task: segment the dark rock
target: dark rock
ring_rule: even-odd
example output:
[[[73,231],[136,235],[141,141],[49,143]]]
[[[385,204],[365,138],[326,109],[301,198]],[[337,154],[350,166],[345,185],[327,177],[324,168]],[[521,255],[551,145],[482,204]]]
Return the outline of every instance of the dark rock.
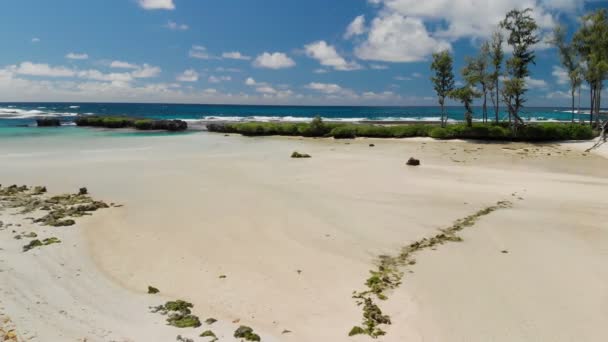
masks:
[[[79,189],[79,195],[84,195],[88,194],[88,191],[86,187],[83,187]]]
[[[406,164],[412,166],[418,166],[420,165],[420,161],[417,159],[413,158],[409,158],[409,159]]]
[[[369,144],[369,147],[375,147],[375,144]]]
[[[37,125],[39,127],[54,127],[61,126],[61,121],[57,118],[38,118],[40,119],[36,119]]]
[[[291,158],[311,158],[311,156],[309,154],[301,153],[294,151],[291,156]]]

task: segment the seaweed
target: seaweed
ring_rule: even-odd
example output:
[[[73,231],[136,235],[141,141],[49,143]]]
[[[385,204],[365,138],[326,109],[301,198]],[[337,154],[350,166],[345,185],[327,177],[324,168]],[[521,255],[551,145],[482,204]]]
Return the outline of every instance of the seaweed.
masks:
[[[360,292],[354,291],[353,296],[359,306],[363,305],[363,326],[355,326],[349,331],[349,336],[364,334],[376,339],[386,333],[379,326],[391,324],[390,317],[382,313],[380,308],[374,301],[374,297],[381,301],[388,299],[387,292],[397,287],[401,284],[404,274],[400,269],[409,266],[415,265],[416,261],[413,256],[420,251],[450,242],[459,242],[463,239],[456,234],[465,228],[473,226],[479,218],[502,208],[507,208],[511,206],[511,202],[505,201],[499,201],[495,205],[484,208],[470,215],[455,221],[452,226],[440,230],[438,234],[415,241],[402,248],[400,253],[396,256],[384,255],[378,256],[378,268],[370,271],[370,276],[365,283],[367,289]]]
[[[169,301],[162,305],[157,306],[151,308],[153,312],[157,312],[163,315],[169,315],[167,319],[168,324],[179,328],[196,327],[200,327],[201,325],[199,318],[191,313],[191,309],[193,308],[193,304],[182,300],[177,300],[175,301]]]
[[[27,245],[23,246],[23,252],[26,252],[34,248],[39,247],[46,246],[51,244],[62,243],[60,242],[62,241],[55,237],[50,237],[52,238],[47,238],[41,241],[37,239],[31,240]]]

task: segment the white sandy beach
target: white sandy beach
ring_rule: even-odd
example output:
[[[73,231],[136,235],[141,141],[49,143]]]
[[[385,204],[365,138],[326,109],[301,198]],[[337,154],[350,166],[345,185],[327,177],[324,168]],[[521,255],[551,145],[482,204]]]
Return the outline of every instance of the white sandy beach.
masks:
[[[608,161],[601,152],[585,153],[581,143],[537,145],[432,141],[428,139],[351,141],[270,137],[258,138],[202,133],[172,136],[112,137],[89,136],[12,139],[0,143],[0,184],[46,185],[51,193],[72,192],[85,185],[94,198],[125,205],[96,212],[92,217],[78,219],[75,228],[38,227],[0,211],[0,221],[23,224],[0,230],[0,314],[11,319],[4,326],[15,330],[24,341],[175,341],[177,334],[202,342],[210,339],[196,336],[209,327],[182,329],[167,326],[162,316],[149,312],[148,306],[179,298],[191,301],[201,321],[210,316],[220,320],[210,328],[224,341],[231,341],[233,332],[241,323],[252,327],[266,341],[366,341],[368,336],[347,337],[349,330],[362,322],[362,312],[351,297],[353,291],[362,290],[378,255],[398,253],[400,248],[451,225],[456,220],[505,199],[514,206],[491,213],[463,232],[464,242],[446,244],[417,255],[417,264],[408,268],[401,287],[389,293],[389,299],[378,303],[393,321],[382,341],[605,341],[608,337],[608,224]],[[14,240],[12,230],[46,232],[60,238],[64,242],[21,254],[22,241]],[[288,157],[295,150],[313,155],[310,160],[293,160]],[[421,167],[407,167],[404,162],[413,155],[422,161]],[[146,294],[148,284],[160,288],[160,295]]]

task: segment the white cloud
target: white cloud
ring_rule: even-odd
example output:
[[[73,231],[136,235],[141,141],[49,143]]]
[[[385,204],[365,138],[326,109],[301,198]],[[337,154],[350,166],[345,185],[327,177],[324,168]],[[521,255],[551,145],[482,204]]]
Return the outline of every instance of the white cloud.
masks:
[[[261,86],[256,88],[256,91],[260,93],[273,94],[277,93],[277,90],[270,86]]]
[[[559,66],[553,66],[553,69],[552,74],[556,79],[558,84],[562,85],[566,85],[570,83],[569,75],[568,74],[567,70]]]
[[[177,81],[184,82],[194,82],[198,81],[199,77],[199,74],[193,69],[187,69],[179,75],[176,77]]]
[[[305,51],[308,56],[317,60],[318,60],[321,65],[329,67],[333,67],[335,70],[346,71],[356,70],[361,69],[361,66],[355,62],[348,62],[342,57],[338,54],[336,50],[333,46],[329,45],[324,41],[317,41],[304,46]]]
[[[412,76],[416,78],[421,78],[423,75],[421,73],[415,72],[411,74],[413,75]]]
[[[324,74],[330,72],[326,69],[322,68],[319,68],[312,71],[315,73],[318,74]]]
[[[159,75],[162,69],[156,66],[152,66],[147,64],[144,64],[141,66],[136,70],[131,73],[134,78],[148,78],[155,77]]]
[[[258,68],[281,69],[288,68],[292,67],[296,65],[295,61],[293,60],[284,53],[277,52],[271,53],[265,52],[260,55],[254,60],[253,65]]]
[[[167,28],[171,30],[180,30],[184,31],[189,29],[189,26],[185,24],[179,24],[173,21],[169,20],[165,26]]]
[[[241,70],[236,68],[228,68],[222,67],[218,67],[214,70],[217,72],[225,72],[236,73],[241,72]]]
[[[91,80],[99,81],[114,82],[120,82],[125,83],[129,82],[133,80],[133,76],[129,73],[103,73],[98,70],[91,69],[91,70],[78,71],[77,76],[80,78]]]
[[[530,77],[526,77],[525,80],[526,85],[531,88],[533,89],[536,88],[545,88],[548,86],[546,81],[539,79],[534,79]]]
[[[175,5],[173,1],[174,0],[138,0],[139,5],[143,8],[147,10],[153,10],[158,9],[171,10],[175,9]]]
[[[71,52],[64,56],[68,59],[79,60],[85,60],[89,58],[88,54],[84,53],[75,53]]]
[[[370,68],[374,70],[384,70],[388,69],[388,66],[379,64],[370,64]]]
[[[570,99],[571,97],[571,96],[568,92],[562,91],[552,91],[554,92],[549,92],[545,97],[548,99]]]
[[[32,44],[33,43],[37,43],[41,41],[39,38],[35,37],[31,39]]]
[[[54,67],[47,64],[42,64],[34,63],[27,61],[21,63],[17,66],[13,66],[9,67],[9,70],[17,74],[24,75],[34,76],[51,77],[72,77],[76,74],[74,70],[64,67]]]
[[[110,63],[110,67],[113,68],[132,69],[138,69],[139,67],[138,65],[122,61],[115,60]]]
[[[367,100],[383,100],[383,101],[391,99],[396,99],[400,98],[399,95],[398,95],[391,91],[386,91],[378,93],[370,91],[366,92],[365,91],[362,95],[363,98]]]
[[[355,54],[360,58],[366,60],[374,60],[390,62],[413,62],[425,60],[431,53],[442,50],[451,49],[451,45],[448,41],[434,38],[429,34],[422,20],[417,18],[407,17],[397,13],[378,17],[373,20],[367,39],[355,48]]]
[[[413,78],[408,76],[396,76],[395,75],[394,80],[401,81],[409,81],[413,80]]]
[[[361,15],[355,18],[348,26],[344,35],[344,39],[349,39],[354,36],[360,35],[364,33],[365,33],[365,16]]]
[[[503,0],[499,1],[477,0],[428,0],[424,1],[416,0],[373,0],[377,3],[384,5],[383,11],[400,14],[404,16],[438,22],[444,22],[446,25],[440,25],[434,35],[454,39],[465,37],[489,37],[495,29],[497,25],[504,17],[507,12],[515,8],[523,9],[530,8],[534,10],[533,15],[541,28],[552,29],[555,25],[555,21],[549,11],[551,9],[561,9],[572,8],[571,3],[582,3],[582,0]]]
[[[245,60],[249,60],[252,58],[249,56],[244,55],[237,51],[233,51],[235,52],[224,52],[222,55],[222,57],[228,59]]]
[[[213,56],[208,53],[206,47],[199,45],[193,45],[189,52],[189,56],[192,58],[209,60],[207,59],[215,59],[217,58]]]
[[[343,93],[347,91],[350,92],[339,85],[334,83],[323,83],[313,82],[306,85],[305,88],[327,94],[331,95]]]
[[[251,86],[255,86],[257,83],[252,77],[248,77],[245,82],[246,85]]]
[[[209,76],[208,81],[210,83],[218,83],[232,80],[231,76]]]

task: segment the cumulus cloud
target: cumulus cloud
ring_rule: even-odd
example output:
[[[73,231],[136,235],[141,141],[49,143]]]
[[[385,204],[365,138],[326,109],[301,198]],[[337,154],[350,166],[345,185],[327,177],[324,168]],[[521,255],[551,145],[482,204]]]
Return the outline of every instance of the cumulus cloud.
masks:
[[[258,84],[252,77],[248,77],[245,81],[245,84],[249,86],[256,86],[254,85]]]
[[[130,74],[135,78],[148,78],[155,77],[159,75],[161,71],[161,68],[156,66],[152,66],[147,64],[144,64]]]
[[[207,59],[214,59],[217,58],[209,54],[206,48],[206,47],[199,45],[193,45],[189,52],[189,56],[192,58],[209,60]]]
[[[199,77],[199,74],[193,69],[187,69],[179,75],[176,77],[177,81],[184,82],[194,82],[198,81]]]
[[[79,60],[85,60],[89,58],[88,54],[84,53],[75,53],[71,52],[64,56],[68,59]]]
[[[155,10],[160,9],[167,10],[171,10],[175,9],[175,5],[173,1],[174,0],[138,0],[138,4],[144,9],[149,10]]]
[[[552,74],[556,79],[557,83],[561,85],[566,85],[570,83],[569,75],[568,74],[567,70],[559,66],[553,66],[553,69]]]
[[[252,58],[249,56],[244,55],[237,51],[233,51],[235,52],[224,52],[222,55],[222,57],[227,59],[244,60],[249,60]]]
[[[74,70],[61,66],[55,67],[42,63],[34,63],[28,61],[20,63],[19,65],[9,67],[9,71],[22,75],[36,76],[49,77],[72,77],[76,74]]]
[[[110,67],[113,68],[132,69],[138,69],[139,67],[138,65],[122,61],[115,60],[110,63]]]
[[[365,16],[361,15],[355,18],[348,26],[344,35],[344,39],[349,39],[355,36],[365,33]]]
[[[332,45],[328,45],[325,41],[317,41],[304,46],[305,51],[307,55],[312,58],[317,60],[321,65],[334,68],[335,70],[344,71],[348,71],[361,69],[361,66],[355,62],[347,62],[343,57],[338,54],[336,50]]]
[[[525,83],[529,88],[533,89],[542,88],[546,88],[548,85],[546,81],[544,80],[538,79],[534,79],[530,77],[527,77],[523,80],[525,80]]]
[[[541,36],[547,36],[556,24],[559,13],[580,11],[585,0],[503,0],[499,1],[473,0],[369,0],[369,2],[380,7],[376,16],[372,21],[365,38],[355,48],[356,56],[362,59],[395,62],[412,62],[425,60],[431,53],[444,49],[449,49],[452,42],[462,38],[469,38],[473,41],[480,39],[487,39],[497,27],[507,12],[515,8],[521,9],[532,8],[534,17],[541,29]],[[551,47],[544,40],[536,46],[536,49],[545,49]]]
[[[209,76],[208,81],[210,83],[219,83],[232,80],[231,76]]]
[[[387,65],[377,64],[370,64],[370,68],[374,70],[384,70],[388,69],[388,67]]]
[[[431,53],[447,49],[452,49],[450,43],[446,40],[436,38],[430,35],[425,26],[421,18],[406,17],[397,13],[393,13],[388,15],[378,17],[373,20],[371,26],[367,39],[355,48],[355,54],[360,58],[364,60],[374,60],[390,62],[413,62],[425,60]]]
[[[165,26],[163,26],[171,30],[179,30],[184,31],[189,29],[189,26],[185,24],[179,24],[173,21],[169,20]]]
[[[271,53],[265,52],[260,55],[254,60],[253,65],[254,66],[259,68],[278,69],[290,68],[296,65],[295,61],[293,60],[284,53],[278,52]]]

